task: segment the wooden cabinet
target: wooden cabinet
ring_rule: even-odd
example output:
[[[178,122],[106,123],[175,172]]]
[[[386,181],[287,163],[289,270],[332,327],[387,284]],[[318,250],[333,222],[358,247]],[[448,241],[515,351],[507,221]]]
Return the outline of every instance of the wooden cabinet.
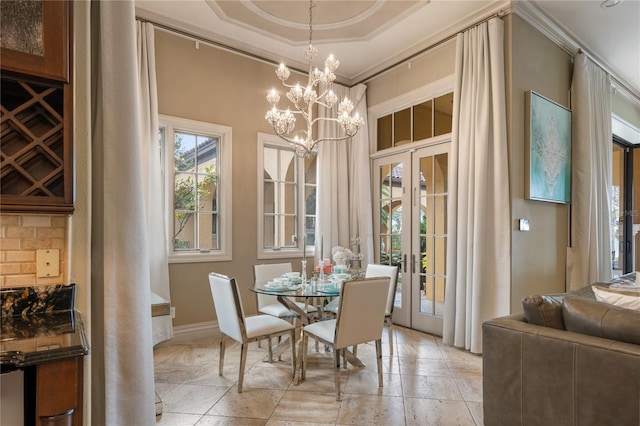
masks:
[[[83,384],[83,357],[78,356],[36,365],[25,369],[25,425],[48,426],[69,426],[82,425]]]
[[[2,104],[1,128],[2,134],[0,175],[0,202],[2,211],[73,212],[73,165],[71,133],[70,91],[65,84],[35,81],[20,77],[3,75],[1,80]]]
[[[2,142],[0,146],[0,211],[30,211],[52,213],[69,213],[73,211],[73,100],[72,83],[69,70],[71,66],[71,3],[67,1],[35,1],[31,2],[7,2],[0,7],[3,29],[0,44],[2,56],[1,67],[1,114],[0,121]],[[34,24],[33,31],[26,31],[25,21]]]

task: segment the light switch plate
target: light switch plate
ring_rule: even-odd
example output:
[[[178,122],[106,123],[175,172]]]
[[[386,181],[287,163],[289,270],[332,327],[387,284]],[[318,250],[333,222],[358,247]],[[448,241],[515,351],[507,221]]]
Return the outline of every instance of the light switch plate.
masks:
[[[529,219],[525,218],[520,218],[519,221],[519,230],[521,231],[525,231],[525,232],[530,230],[530,224]]]
[[[60,256],[59,249],[41,249],[36,251],[36,267],[37,277],[41,278],[44,277],[56,277],[60,275]]]

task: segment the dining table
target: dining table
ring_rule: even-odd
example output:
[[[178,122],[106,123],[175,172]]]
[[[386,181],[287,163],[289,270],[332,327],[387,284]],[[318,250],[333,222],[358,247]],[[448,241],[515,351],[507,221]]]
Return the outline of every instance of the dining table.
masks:
[[[290,310],[298,314],[302,323],[301,334],[304,327],[312,322],[326,319],[322,308],[325,302],[340,295],[343,280],[357,278],[353,273],[345,276],[335,277],[329,274],[323,278],[313,278],[309,280],[279,281],[280,282],[269,281],[255,282],[250,290],[256,293],[276,296],[278,301]],[[363,367],[366,365],[350,351],[345,351],[346,361],[357,367]],[[281,355],[288,347],[289,343],[288,339],[283,339],[273,350],[273,355]],[[306,308],[309,304],[317,307],[317,312],[307,312],[294,302],[304,298]],[[293,381],[297,384],[299,379],[298,368]]]

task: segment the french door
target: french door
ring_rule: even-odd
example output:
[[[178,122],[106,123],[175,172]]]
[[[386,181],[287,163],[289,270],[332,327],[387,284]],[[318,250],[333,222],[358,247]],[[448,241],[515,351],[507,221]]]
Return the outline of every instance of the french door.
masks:
[[[373,163],[375,196],[374,220],[377,242],[375,246],[377,262],[400,267],[393,319],[397,324],[438,335],[442,334],[443,311],[446,282],[446,250],[447,238],[446,231],[448,167],[448,152],[450,144],[446,143],[411,150],[375,159]]]

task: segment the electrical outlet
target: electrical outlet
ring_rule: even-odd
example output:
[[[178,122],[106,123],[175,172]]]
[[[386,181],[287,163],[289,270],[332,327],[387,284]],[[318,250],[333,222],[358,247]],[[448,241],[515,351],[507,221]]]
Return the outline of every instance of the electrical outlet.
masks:
[[[56,277],[60,275],[60,255],[58,249],[41,249],[36,251],[36,270],[38,278],[49,277]]]
[[[171,308],[170,306],[170,312],[172,320],[174,317],[175,319],[175,310],[176,308],[172,306]]]
[[[525,218],[520,218],[519,221],[519,230],[521,231],[525,231],[525,232],[530,230],[530,224],[529,219]]]

